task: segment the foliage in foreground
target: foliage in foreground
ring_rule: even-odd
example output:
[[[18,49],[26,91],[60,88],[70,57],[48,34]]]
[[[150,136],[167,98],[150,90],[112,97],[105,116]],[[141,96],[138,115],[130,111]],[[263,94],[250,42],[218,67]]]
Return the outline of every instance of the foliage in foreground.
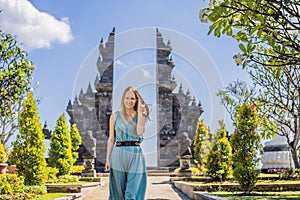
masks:
[[[7,159],[6,153],[5,150],[4,145],[0,140],[0,163],[5,163]]]
[[[17,42],[13,36],[4,32],[0,29],[0,126],[1,130],[0,137],[1,142],[6,146],[11,138],[15,132],[17,128],[17,120],[18,114],[21,109],[21,105],[26,95],[30,88],[30,84],[33,71],[35,70],[35,66],[28,60],[26,52],[21,49],[17,44]]]
[[[262,66],[273,67],[274,69],[281,70],[283,66],[295,66],[299,65],[299,60],[300,50],[299,46],[300,36],[299,34],[300,30],[299,24],[300,20],[299,8],[300,4],[300,0],[210,0],[210,6],[200,11],[200,20],[203,22],[211,22],[209,33],[214,33],[215,36],[219,37],[224,34],[225,34],[237,40],[242,53],[239,57],[237,64],[242,64],[244,67],[258,64]]]
[[[67,123],[64,113],[58,119],[56,122],[56,126],[54,131],[51,136],[50,140],[49,159],[49,166],[52,167],[59,169],[58,176],[66,175],[69,173],[74,162],[72,155],[72,144],[71,137]]]
[[[218,129],[216,134],[214,134],[214,140],[211,148],[205,159],[205,166],[207,170],[206,174],[212,178],[214,179],[225,180],[232,172],[232,149],[228,140],[227,135],[227,131],[225,127],[224,121],[219,121],[220,128]]]
[[[1,200],[22,199],[29,199],[35,196],[36,195],[42,195],[47,193],[46,188],[45,186],[25,186],[24,183],[24,177],[20,176],[16,174],[6,174],[4,175],[0,175],[0,198]]]
[[[256,112],[256,106],[243,104],[243,105],[237,107],[235,114],[235,126],[236,130],[232,135],[230,141],[234,152],[233,155],[233,159],[234,169],[233,174],[234,178],[239,184],[241,186],[245,193],[250,193],[250,192],[257,181],[258,176],[260,172],[257,168],[259,161],[257,154],[261,149],[261,142],[260,135],[256,131],[258,123]]]
[[[77,128],[76,124],[72,124],[71,127],[70,133],[72,146],[72,156],[74,161],[72,162],[75,162],[78,157],[78,152],[77,152],[79,148],[80,144],[81,146],[82,140],[80,134]]]
[[[196,132],[194,140],[194,159],[196,164],[197,162],[199,170],[203,171],[204,165],[204,159],[209,149],[209,130],[205,123],[204,123],[203,119],[199,119],[197,126]]]
[[[25,185],[39,185],[43,184],[46,180],[46,166],[47,164],[45,159],[44,154],[46,150],[44,142],[44,135],[42,132],[42,127],[39,121],[38,108],[37,110],[36,102],[33,96],[32,92],[29,92],[23,104],[23,109],[19,116],[18,125],[19,129],[19,133],[15,142],[13,142],[13,149],[11,153],[11,162],[16,165],[18,170],[18,174],[25,178]]]
[[[239,199],[246,200],[260,200],[279,199],[290,199],[288,198],[295,199],[300,199],[300,192],[298,191],[288,191],[284,192],[280,191],[282,192],[252,192],[251,194],[247,195],[241,192],[234,192],[236,193],[228,192],[212,192],[212,194],[217,196],[225,198],[229,200],[241,200]]]

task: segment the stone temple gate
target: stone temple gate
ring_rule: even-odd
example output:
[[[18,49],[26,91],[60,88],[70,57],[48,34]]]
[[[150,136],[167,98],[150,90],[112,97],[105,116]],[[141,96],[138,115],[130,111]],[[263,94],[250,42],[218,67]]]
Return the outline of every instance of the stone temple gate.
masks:
[[[157,79],[156,92],[158,111],[157,149],[157,167],[177,167],[179,164],[177,157],[182,155],[186,150],[187,141],[194,138],[198,119],[203,111],[200,101],[199,102],[190,94],[189,90],[185,91],[181,84],[177,92],[173,92],[177,86],[177,82],[174,76],[172,76],[172,71],[175,66],[173,59],[170,55],[172,50],[171,42],[164,43],[162,35],[156,28],[156,75]],[[82,155],[88,151],[88,143],[84,140],[91,132],[96,141],[96,156],[95,167],[97,171],[103,171],[105,162],[107,141],[109,132],[109,119],[112,112],[113,75],[114,63],[115,33],[114,28],[106,42],[102,39],[99,46],[99,55],[97,63],[97,67],[99,74],[95,75],[94,86],[95,90],[94,92],[90,83],[85,92],[81,89],[80,94],[73,101],[69,101],[67,108],[67,113],[69,114],[71,123],[76,123],[82,138],[83,143],[79,150],[79,156],[78,163],[81,162]]]

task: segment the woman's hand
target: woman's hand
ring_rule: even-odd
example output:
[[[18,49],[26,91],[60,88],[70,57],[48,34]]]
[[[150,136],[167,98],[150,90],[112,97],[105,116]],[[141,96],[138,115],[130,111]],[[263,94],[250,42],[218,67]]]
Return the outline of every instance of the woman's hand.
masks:
[[[138,101],[138,112],[139,114],[143,114],[145,111],[145,104],[140,101],[139,99]]]
[[[110,163],[108,162],[106,162],[105,167],[105,171],[109,171],[110,169]]]

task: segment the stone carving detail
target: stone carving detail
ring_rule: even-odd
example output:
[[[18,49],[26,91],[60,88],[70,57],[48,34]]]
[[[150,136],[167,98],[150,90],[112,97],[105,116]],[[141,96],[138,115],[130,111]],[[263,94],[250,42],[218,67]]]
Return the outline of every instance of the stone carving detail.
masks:
[[[181,84],[177,93],[173,91],[177,85],[174,75],[172,77],[172,71],[175,66],[174,62],[171,56],[172,46],[170,41],[165,44],[162,36],[158,29],[156,30],[157,48],[157,88],[158,122],[159,122],[157,131],[158,135],[158,166],[179,166],[179,162],[176,158],[184,153],[184,149],[182,143],[184,139],[181,133],[186,132],[189,138],[194,138],[197,123],[198,119],[203,111],[201,103],[197,103],[195,97],[193,98],[188,90],[185,92]],[[99,46],[99,56],[97,62],[97,68],[100,75],[96,75],[94,82],[94,92],[90,83],[85,93],[82,89],[78,97],[75,97],[73,102],[69,101],[67,108],[71,123],[76,123],[83,139],[87,131],[93,132],[96,140],[96,151],[95,149],[96,158],[95,167],[97,171],[103,171],[105,162],[107,139],[109,131],[109,118],[112,112],[113,73],[114,61],[114,43],[115,29],[113,29],[105,43],[102,38]],[[80,149],[78,163],[82,163],[85,143],[84,139],[83,145]]]

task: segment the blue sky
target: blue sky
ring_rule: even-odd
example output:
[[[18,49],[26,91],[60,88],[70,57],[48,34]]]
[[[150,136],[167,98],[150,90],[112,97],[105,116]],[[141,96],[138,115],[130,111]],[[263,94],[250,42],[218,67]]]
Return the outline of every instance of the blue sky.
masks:
[[[207,35],[209,25],[201,23],[198,16],[200,9],[207,7],[208,1],[198,0],[181,1],[177,0],[153,0],[149,1],[141,0],[119,0],[115,1],[93,0],[84,1],[74,0],[0,0],[1,15],[0,20],[0,27],[3,31],[16,35],[18,41],[22,43],[27,51],[29,58],[37,67],[34,76],[33,84],[35,96],[42,98],[42,102],[38,105],[41,123],[47,120],[50,129],[54,129],[57,118],[65,111],[68,101],[74,97],[74,88],[85,62],[95,53],[101,39],[106,40],[113,27],[116,27],[116,35],[139,29],[160,28],[166,40],[175,33],[179,36],[183,36],[198,45],[198,46],[214,66],[220,75],[223,86],[237,79],[249,81],[247,73],[235,65],[232,58],[239,50],[235,41],[228,37],[217,38],[212,35]],[[182,81],[189,80],[185,87],[189,87],[198,100],[202,102],[205,111],[201,117],[211,127],[216,128],[216,120],[212,121],[213,116],[224,110],[212,110],[212,99],[217,98],[206,89],[213,86],[215,77],[203,77],[193,78],[193,71],[184,70],[193,68],[182,55],[174,53],[175,70],[178,78],[183,77]],[[134,53],[122,62],[130,65],[134,59]],[[151,57],[141,62],[135,60],[135,66],[151,62]],[[231,131],[231,123],[227,115],[226,119],[227,125]],[[185,46],[186,52],[195,53],[189,46]],[[179,42],[170,40],[174,44]],[[87,85],[82,86],[85,91]],[[88,81],[93,83],[94,79]],[[94,68],[96,69],[96,59]]]

